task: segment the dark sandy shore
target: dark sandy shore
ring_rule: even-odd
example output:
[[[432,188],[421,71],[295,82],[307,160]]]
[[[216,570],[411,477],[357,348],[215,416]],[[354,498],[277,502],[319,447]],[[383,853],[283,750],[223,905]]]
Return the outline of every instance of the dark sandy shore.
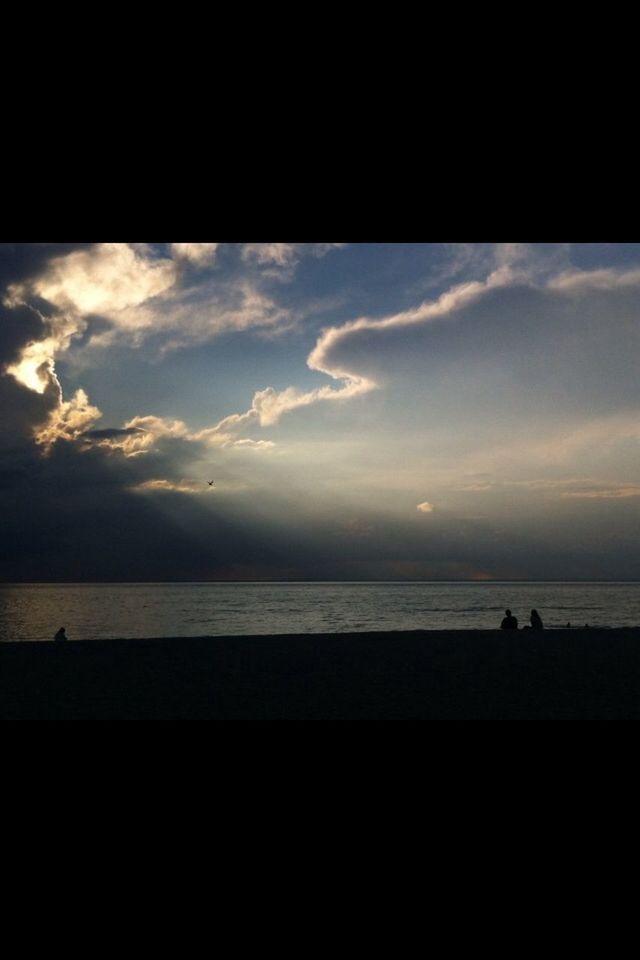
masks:
[[[90,641],[61,643],[0,643],[0,720],[147,720],[311,720],[640,719],[640,628],[603,630],[517,631],[454,631]]]

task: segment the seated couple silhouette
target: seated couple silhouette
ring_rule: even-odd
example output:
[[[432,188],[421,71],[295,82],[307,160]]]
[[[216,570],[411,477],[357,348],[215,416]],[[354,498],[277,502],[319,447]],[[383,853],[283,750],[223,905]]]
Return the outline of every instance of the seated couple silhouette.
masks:
[[[511,610],[507,609],[505,612],[505,617],[501,623],[501,629],[506,630],[518,630],[518,621],[516,617],[512,615]],[[532,608],[530,616],[530,626],[525,626],[524,629],[543,629],[543,624],[538,612]]]

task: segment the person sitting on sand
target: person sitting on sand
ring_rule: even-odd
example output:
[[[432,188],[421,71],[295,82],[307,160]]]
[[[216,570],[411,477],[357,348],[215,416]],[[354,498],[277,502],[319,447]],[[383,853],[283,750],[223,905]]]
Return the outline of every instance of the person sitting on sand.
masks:
[[[514,617],[509,609],[505,610],[506,615],[501,624],[501,629],[506,630],[513,629],[517,630],[518,626],[518,622],[516,617]]]
[[[57,641],[65,641],[68,639],[65,632],[65,628],[61,627],[55,635],[54,640]]]
[[[535,609],[532,609],[530,617],[531,628],[543,630],[543,623],[538,613]]]

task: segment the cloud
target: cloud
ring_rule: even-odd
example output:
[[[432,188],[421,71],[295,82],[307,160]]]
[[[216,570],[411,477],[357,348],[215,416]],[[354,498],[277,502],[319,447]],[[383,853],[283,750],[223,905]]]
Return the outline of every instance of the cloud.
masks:
[[[82,317],[95,314],[116,319],[121,312],[162,294],[175,283],[177,276],[176,266],[173,260],[143,256],[127,243],[102,243],[87,251],[78,251],[52,259],[42,274],[26,283],[9,286],[7,297],[9,304],[25,300],[29,296],[38,296],[63,312],[70,312]]]
[[[198,266],[205,266],[211,264],[215,259],[219,243],[171,243],[171,249],[174,257],[179,260],[187,260]]]
[[[563,497],[573,498],[603,500],[616,499],[623,499],[640,496],[640,485],[631,483],[614,483],[606,485],[586,482],[585,488],[580,489],[568,490],[561,492]]]
[[[434,506],[430,503],[424,500],[424,502],[417,504],[417,510],[423,513],[432,513],[434,510]]]
[[[86,431],[79,436],[83,449],[94,447],[102,448],[108,451],[117,451],[128,457],[138,456],[149,451],[155,442],[155,438],[140,428],[114,428],[108,429]]]
[[[148,493],[151,492],[175,492],[187,494],[201,494],[207,492],[208,488],[200,482],[184,480],[178,481],[171,481],[164,479],[150,479],[137,484],[129,488],[134,492]]]
[[[23,348],[17,361],[6,366],[6,372],[14,377],[17,381],[36,393],[43,394],[49,385],[53,383],[59,385],[55,373],[54,359],[59,350],[67,348],[63,334],[59,332],[55,336],[51,336],[39,341],[31,341]],[[77,332],[75,325],[69,337]]]
[[[78,389],[69,401],[60,400],[58,404],[50,413],[44,424],[36,428],[35,433],[36,443],[44,448],[45,453],[49,452],[54,444],[59,440],[73,441],[81,437],[88,427],[103,415],[97,407],[91,405],[84,390]]]
[[[578,499],[623,499],[640,496],[640,485],[632,482],[609,482],[588,478],[570,478],[560,479],[536,478],[534,479],[508,480],[483,480],[460,485],[456,489],[465,493],[498,493],[508,490],[531,492],[563,498]]]
[[[273,441],[257,440],[246,438],[233,441],[230,445],[237,449],[246,449],[258,451],[261,451],[273,449],[276,445]]]
[[[46,423],[35,431],[36,442],[48,452],[58,439],[75,440],[101,413],[90,405],[85,391],[79,389],[70,401],[64,401],[61,386],[55,372],[55,357],[69,349],[71,342],[87,330],[87,316],[97,313],[118,322],[128,310],[164,292],[175,282],[176,268],[172,261],[147,259],[127,244],[98,244],[91,249],[76,251],[51,259],[41,274],[8,286],[3,303],[9,308],[27,307],[37,315],[46,334],[42,339],[28,341],[22,348],[16,361],[6,366],[6,372],[29,389],[42,394],[50,387],[58,391],[58,405],[49,415]],[[35,299],[46,302],[53,312],[45,314],[30,302]]]
[[[355,378],[356,374],[352,371],[341,367],[336,356],[343,343],[355,334],[365,331],[380,331],[392,329],[404,329],[444,319],[478,301],[490,290],[512,284],[525,276],[508,264],[494,270],[485,281],[474,281],[455,285],[435,300],[425,301],[417,307],[378,319],[363,317],[348,322],[340,326],[326,329],[319,338],[307,361],[309,367],[339,379]]]
[[[75,436],[86,446],[95,446],[119,453],[128,458],[139,457],[155,449],[162,440],[179,440],[191,443],[202,443],[211,447],[268,451],[276,447],[273,441],[240,438],[219,425],[198,430],[191,430],[183,420],[150,416],[135,416],[125,423],[123,428],[89,431]]]
[[[322,257],[333,250],[345,247],[345,243],[244,243],[241,248],[241,256],[243,260],[261,265],[267,265],[279,267],[290,267],[306,254],[316,257]]]
[[[151,449],[160,438],[172,435],[213,445],[232,445],[265,449],[269,441],[239,439],[238,435],[252,423],[268,429],[287,413],[322,402],[341,402],[365,396],[384,385],[392,337],[399,346],[410,331],[433,329],[442,342],[443,321],[466,318],[456,333],[462,354],[465,342],[482,349],[482,329],[489,323],[499,336],[500,314],[526,306],[520,328],[525,351],[529,349],[528,313],[547,310],[549,331],[562,333],[560,300],[587,287],[604,291],[630,289],[640,281],[640,271],[565,271],[552,277],[550,268],[559,261],[533,254],[527,244],[501,244],[485,255],[490,268],[485,279],[455,284],[435,298],[408,309],[380,317],[363,316],[324,329],[307,356],[307,367],[335,381],[306,391],[291,385],[280,391],[270,386],[255,391],[249,409],[226,416],[214,425],[195,432],[183,423],[127,421],[123,429],[136,425],[141,432],[91,441],[133,457]],[[226,278],[207,275],[185,287],[176,261],[157,256],[151,248],[122,244],[103,244],[55,258],[37,278],[10,286],[7,302],[18,305],[27,294],[45,300],[59,312],[39,316],[47,336],[29,342],[8,369],[21,383],[43,394],[50,384],[60,387],[55,372],[55,355],[63,352],[87,330],[88,316],[83,311],[96,310],[109,322],[106,328],[88,331],[87,347],[106,346],[120,339],[139,346],[153,337],[161,352],[204,341],[229,331],[288,329],[296,320],[296,311],[278,304],[249,276]],[[240,247],[242,261],[286,267],[304,255],[321,256],[340,244],[245,244]],[[216,255],[217,245],[172,244],[171,249],[178,261],[204,262]],[[428,340],[404,363],[428,360]],[[525,366],[521,395],[529,388]],[[553,372],[550,366],[542,375],[550,382]],[[509,329],[506,344],[514,340]],[[512,290],[513,304],[505,296]]]
[[[586,271],[573,269],[563,272],[549,281],[548,288],[567,294],[587,294],[596,291],[608,291],[621,290],[640,287],[640,269],[624,270],[609,268]]]
[[[26,306],[38,315],[46,335],[24,344],[16,360],[7,366],[7,372],[30,389],[43,394],[50,384],[62,391],[55,370],[55,359],[87,332],[90,316],[100,316],[109,326],[89,332],[88,347],[107,346],[120,339],[138,346],[147,338],[163,335],[162,352],[192,343],[202,342],[227,331],[286,328],[294,321],[290,310],[278,305],[248,277],[209,281],[180,289],[178,263],[188,261],[201,266],[212,263],[220,244],[171,244],[174,260],[156,256],[150,246],[121,243],[105,243],[52,258],[40,274],[8,286],[4,302],[10,309]],[[283,412],[324,399],[347,398],[370,388],[362,378],[351,378],[339,392],[325,387],[305,394],[292,387],[278,396],[270,387],[256,394],[250,417],[265,425],[275,423]],[[263,264],[289,265],[306,253],[319,257],[343,244],[243,244],[242,259]],[[144,450],[147,440],[140,436],[101,438],[102,445],[121,449],[131,455]],[[47,446],[64,433],[55,431],[53,414],[47,432]],[[217,443],[221,429],[212,427],[205,439]],[[57,418],[61,425],[70,414],[61,407]],[[42,313],[37,304],[46,303],[48,313]]]
[[[415,326],[444,318],[477,301],[490,290],[521,281],[526,274],[523,267],[513,267],[512,258],[508,257],[490,274],[486,281],[458,284],[443,294],[435,301],[425,301],[419,307],[376,320],[364,317],[324,330],[307,358],[308,367],[342,383],[342,387],[323,386],[304,393],[292,385],[281,392],[269,387],[255,393],[250,409],[241,414],[233,414],[218,423],[218,427],[234,428],[256,419],[262,427],[274,425],[285,413],[323,401],[343,401],[366,395],[380,386],[373,377],[364,375],[339,359],[340,348],[355,334],[365,331],[375,331]]]
[[[296,320],[291,311],[275,302],[271,296],[260,289],[251,278],[239,277],[228,279],[206,277],[189,286],[174,288],[162,297],[146,304],[125,310],[105,329],[91,333],[86,349],[104,348],[120,343],[138,348],[152,340],[155,353],[161,355],[197,344],[209,342],[226,333],[252,331],[282,331],[290,328]]]
[[[272,264],[278,266],[287,266],[297,259],[297,244],[289,243],[247,243],[242,246],[241,256],[243,260],[249,261],[253,261],[259,264]]]
[[[87,347],[104,347],[120,341],[138,347],[149,338],[162,338],[161,349],[166,350],[209,340],[227,331],[288,326],[292,321],[291,311],[275,303],[251,276],[205,277],[184,287],[179,264],[186,261],[202,266],[211,264],[219,244],[172,244],[176,259],[156,256],[147,246],[122,243],[108,243],[54,258],[39,275],[7,287],[4,304],[13,308],[27,304],[36,311],[44,301],[49,313],[40,315],[49,336],[28,345],[10,372],[33,390],[45,383],[57,355],[64,352],[87,331],[89,317],[98,316],[108,322],[105,328],[91,330],[87,340]]]
[[[86,428],[100,415],[83,390],[66,402],[55,369],[55,358],[68,351],[72,343],[87,333],[91,315],[99,315],[109,326],[89,335],[88,346],[107,346],[118,339],[139,346],[147,337],[164,335],[163,351],[209,339],[228,330],[242,330],[291,324],[291,315],[245,277],[220,283],[210,281],[184,289],[178,289],[179,270],[175,260],[155,256],[147,245],[101,244],[51,259],[40,273],[8,285],[3,302],[10,311],[28,310],[37,320],[42,334],[21,345],[14,360],[6,364],[5,371],[30,390],[41,394],[50,389],[57,400],[57,408],[49,413],[46,424],[36,431],[36,442],[48,451],[58,439],[76,440],[84,433],[83,446],[99,446],[131,457],[150,451],[159,437],[171,435],[216,444],[234,444],[235,438],[214,427],[192,434],[185,424],[144,417],[125,424],[123,429],[136,428],[135,432],[90,437]],[[216,244],[173,244],[172,249],[179,262],[186,260],[202,265],[213,260]],[[255,441],[256,448],[266,448],[267,442]]]

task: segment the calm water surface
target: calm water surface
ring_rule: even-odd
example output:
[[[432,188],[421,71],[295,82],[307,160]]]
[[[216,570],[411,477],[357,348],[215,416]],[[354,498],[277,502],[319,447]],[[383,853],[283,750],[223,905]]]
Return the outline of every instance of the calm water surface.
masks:
[[[294,583],[38,584],[0,585],[0,640],[49,640],[62,624],[70,640],[128,637],[198,636],[434,629],[490,629],[499,627],[505,607],[510,607],[522,626],[527,623],[531,607],[539,611],[546,627],[583,626],[640,626],[640,583],[393,583]]]

